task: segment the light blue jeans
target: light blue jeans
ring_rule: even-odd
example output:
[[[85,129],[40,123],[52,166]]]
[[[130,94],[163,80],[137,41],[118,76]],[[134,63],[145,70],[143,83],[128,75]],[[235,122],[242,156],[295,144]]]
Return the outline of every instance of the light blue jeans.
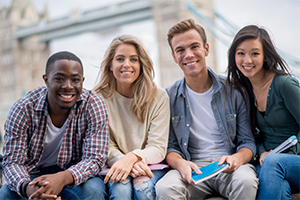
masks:
[[[62,191],[58,196],[59,196],[63,199],[82,200],[82,199],[89,200],[99,199],[100,200],[104,200],[108,195],[106,194],[105,185],[101,177],[97,176],[87,180],[86,182],[76,186],[65,186]],[[5,184],[0,190],[0,198],[1,200],[8,199],[20,199],[24,200],[25,198],[20,197],[16,192],[12,191],[8,188],[7,184]],[[30,175],[31,180],[38,177],[42,175],[55,173],[61,171],[60,167],[54,166],[37,173],[31,174]]]
[[[265,159],[262,166],[257,166],[257,170],[259,178],[259,188],[257,198],[259,200],[263,199],[267,200],[271,199],[274,200],[287,199],[291,199],[291,190],[300,190],[300,156],[298,155],[285,154],[281,153],[277,153],[269,156]]]
[[[131,199],[140,200],[151,200],[156,198],[155,185],[158,181],[160,178],[164,176],[164,174],[169,170],[166,169],[162,170],[156,170],[152,171],[153,174],[153,178],[143,181],[142,184],[134,184],[134,179],[130,175],[125,181],[121,182],[114,182],[110,183],[110,182],[107,183],[109,191],[109,199],[120,200],[133,200]]]

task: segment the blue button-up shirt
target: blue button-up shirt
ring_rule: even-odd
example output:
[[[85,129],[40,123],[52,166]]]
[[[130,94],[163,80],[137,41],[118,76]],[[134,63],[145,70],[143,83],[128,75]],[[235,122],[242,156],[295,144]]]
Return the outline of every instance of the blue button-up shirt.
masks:
[[[230,89],[226,87],[226,81],[225,77],[215,74],[209,67],[208,70],[209,74],[213,81],[213,88],[214,92],[211,103],[211,107],[215,117],[216,122],[225,146],[228,153],[231,155],[235,153],[240,149],[244,147],[250,149],[253,154],[253,159],[256,154],[256,146],[253,134],[252,135],[250,122],[249,113],[241,94],[235,88],[230,94]],[[188,151],[188,144],[190,131],[191,115],[186,95],[185,78],[179,80],[166,89],[169,95],[170,99],[171,118],[170,123],[169,140],[167,153],[174,152],[179,153],[185,160],[191,160],[191,157]]]

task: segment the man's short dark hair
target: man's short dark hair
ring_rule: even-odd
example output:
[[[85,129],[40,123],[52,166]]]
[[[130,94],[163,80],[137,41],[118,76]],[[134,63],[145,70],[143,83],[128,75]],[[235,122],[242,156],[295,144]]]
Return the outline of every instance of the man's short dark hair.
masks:
[[[58,52],[54,54],[49,57],[46,65],[46,69],[45,72],[47,77],[49,73],[51,69],[51,68],[55,61],[60,60],[72,60],[77,62],[80,63],[80,64],[82,71],[83,74],[83,66],[81,61],[79,57],[78,57],[74,54],[70,52],[66,51],[60,51],[62,52]]]
[[[183,33],[193,29],[197,31],[198,32],[200,36],[203,41],[204,48],[207,42],[207,37],[204,29],[201,25],[194,23],[196,22],[192,19],[186,19],[176,24],[172,27],[169,30],[168,35],[167,33],[168,41],[169,45],[173,53],[172,40],[175,35]]]

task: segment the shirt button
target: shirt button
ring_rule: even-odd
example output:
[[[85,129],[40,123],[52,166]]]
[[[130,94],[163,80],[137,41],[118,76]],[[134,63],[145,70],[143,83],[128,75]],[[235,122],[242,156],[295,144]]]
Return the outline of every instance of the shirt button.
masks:
[[[174,117],[172,117],[172,120],[174,120]]]
[[[188,144],[184,143],[184,147],[185,146]]]
[[[187,124],[187,127],[189,127],[189,124]]]

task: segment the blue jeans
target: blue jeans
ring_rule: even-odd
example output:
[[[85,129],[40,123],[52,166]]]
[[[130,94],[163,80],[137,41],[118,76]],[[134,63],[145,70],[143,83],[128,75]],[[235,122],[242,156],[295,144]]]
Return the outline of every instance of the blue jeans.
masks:
[[[110,197],[109,195],[109,199],[120,200],[133,200],[131,199],[140,200],[149,200],[153,199],[154,200],[156,198],[155,185],[158,181],[158,180],[164,176],[164,175],[169,170],[166,169],[162,170],[156,170],[152,171],[153,175],[153,178],[143,181],[142,184],[134,184],[134,180],[138,178],[133,178],[129,176],[128,176],[126,180],[122,182],[114,182],[110,183],[110,182],[107,183],[109,191]]]
[[[257,168],[259,178],[259,188],[258,192],[257,199],[270,199],[274,200],[279,199],[277,200],[284,199],[291,199],[291,190],[300,190],[300,156],[298,155],[285,154],[281,153],[277,153],[269,156],[265,159],[261,169],[259,165]]]
[[[89,179],[85,182],[79,185],[75,186],[65,186],[62,191],[58,196],[59,196],[63,199],[78,199],[76,200],[87,199],[93,200],[95,199],[104,200],[108,195],[106,194],[105,185],[102,179],[98,176]],[[17,192],[12,191],[8,188],[7,184],[5,184],[0,190],[0,199],[26,199],[21,197],[16,193]],[[45,174],[52,174],[57,172],[62,171],[58,166],[51,166],[53,167],[48,167],[43,169],[39,172],[30,175],[31,180]]]

